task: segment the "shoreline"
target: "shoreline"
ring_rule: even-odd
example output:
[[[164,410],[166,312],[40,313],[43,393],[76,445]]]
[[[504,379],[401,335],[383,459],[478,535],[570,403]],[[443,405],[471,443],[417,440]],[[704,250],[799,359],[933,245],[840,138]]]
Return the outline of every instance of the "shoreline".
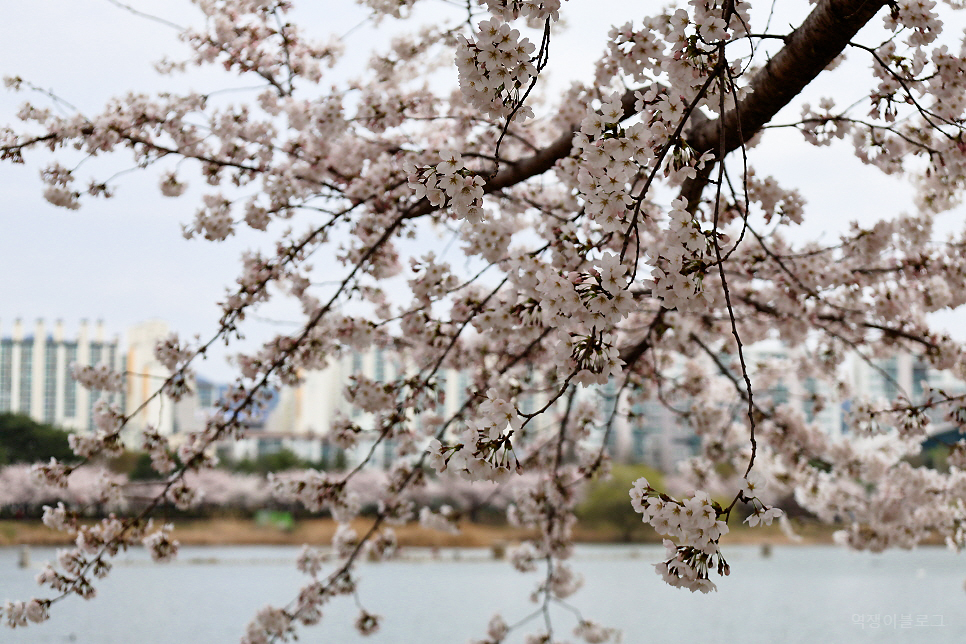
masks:
[[[294,521],[289,529],[260,524],[253,519],[214,518],[170,521],[175,525],[174,537],[183,546],[278,545],[329,545],[336,530],[337,522],[327,518],[313,518]],[[535,536],[535,532],[506,525],[478,524],[463,522],[458,534],[435,531],[414,524],[392,527],[400,547],[449,548],[494,548],[517,543]],[[794,540],[781,531],[778,525],[752,528],[742,526],[734,529],[722,538],[722,544],[759,545],[817,545],[832,544],[833,526],[809,524],[794,527],[801,539]],[[50,530],[39,520],[0,520],[0,547],[25,546],[69,546],[73,541],[68,535]],[[630,539],[615,529],[585,527],[578,524],[574,529],[574,540],[578,543],[611,544],[660,544],[663,540],[655,533],[646,534],[641,529]],[[372,524],[371,520],[360,518],[351,523],[358,534],[364,534]],[[156,519],[157,524],[166,523]]]

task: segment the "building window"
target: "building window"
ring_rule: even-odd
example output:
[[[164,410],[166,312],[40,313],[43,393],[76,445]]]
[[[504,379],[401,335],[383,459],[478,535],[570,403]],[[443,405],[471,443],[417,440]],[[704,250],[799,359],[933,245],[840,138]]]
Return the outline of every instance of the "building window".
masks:
[[[76,415],[76,398],[78,385],[72,376],[71,368],[77,359],[77,346],[76,342],[65,343],[65,350],[66,356],[64,370],[64,417],[73,419]]]
[[[44,372],[44,422],[50,424],[55,423],[56,386],[57,378],[57,345],[52,340],[48,340],[46,344]]]
[[[437,404],[444,405],[446,401],[447,375],[445,371],[441,369],[436,376],[437,383],[436,400]]]
[[[469,396],[468,387],[469,389],[469,380],[467,374],[461,370],[458,374],[457,383],[457,405],[462,406]]]
[[[383,469],[389,470],[394,458],[394,440],[388,439],[383,442]]]
[[[281,439],[269,438],[260,438],[258,442],[258,455],[276,454],[282,450],[282,443]]]
[[[95,431],[94,418],[94,408],[101,396],[101,392],[96,390],[89,391],[89,398],[88,427],[91,431]],[[90,366],[96,366],[101,362],[103,354],[103,345],[100,343],[91,343],[90,348]]]
[[[207,409],[212,407],[214,403],[214,388],[211,383],[203,382],[198,382],[197,386],[199,406],[203,409]]]
[[[647,443],[649,434],[645,428],[636,427],[632,429],[631,440],[632,438],[631,457],[633,463],[644,463],[648,455]]]
[[[126,400],[127,390],[126,386],[122,386],[119,392],[114,394],[113,399],[121,410],[125,410],[127,404]],[[118,348],[117,344],[111,345],[112,365],[117,365],[117,356]]]
[[[29,414],[31,409],[33,346],[33,339],[28,338],[22,342],[21,347],[19,409],[21,413]]]
[[[924,381],[928,382],[929,374],[929,369],[928,365],[916,359],[912,369],[912,401],[918,404],[924,399],[924,389],[923,387]]]
[[[11,403],[12,389],[12,352],[13,344],[11,340],[0,340],[0,412],[6,412],[12,409]]]
[[[805,414],[807,422],[813,422],[815,418],[816,398],[818,394],[818,383],[814,377],[806,377],[804,384],[806,395],[803,405],[803,410]]]
[[[90,366],[97,366],[101,362],[103,354],[103,348],[102,344],[98,343],[91,343],[90,348]]]
[[[618,389],[615,380],[610,379],[599,389],[599,393],[601,401],[601,416],[605,425],[617,408],[618,402]],[[532,395],[528,395],[525,399],[525,403],[521,411],[527,413],[531,413]]]
[[[790,398],[788,389],[784,382],[779,382],[771,392],[771,398],[775,406],[777,406],[788,403]]]
[[[895,400],[898,395],[898,363],[897,359],[893,357],[883,361],[881,365],[882,372],[883,388],[882,392],[886,400],[891,401]]]
[[[385,357],[383,349],[377,349],[375,355],[375,370],[374,379],[378,382],[385,382]]]

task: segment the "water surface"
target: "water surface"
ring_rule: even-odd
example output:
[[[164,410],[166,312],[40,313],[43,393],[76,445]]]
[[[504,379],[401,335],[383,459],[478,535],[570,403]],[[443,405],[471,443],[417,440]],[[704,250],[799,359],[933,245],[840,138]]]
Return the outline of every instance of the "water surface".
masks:
[[[757,546],[725,547],[733,574],[717,582],[720,591],[705,596],[665,586],[653,570],[664,548],[651,546],[579,546],[572,563],[586,583],[571,601],[585,617],[623,630],[623,642],[685,642],[847,644],[854,642],[954,644],[966,643],[966,561],[943,548],[928,548],[879,554],[857,553],[829,546],[775,547],[767,558]],[[293,599],[304,577],[293,567],[298,547],[185,547],[174,564],[154,565],[141,550],[122,555],[110,576],[98,585],[98,597],[90,602],[73,598],[54,606],[51,622],[22,629],[0,631],[0,642],[12,644],[230,644],[238,641],[251,617],[266,603],[282,605]],[[358,611],[352,598],[339,598],[325,606],[322,625],[300,631],[300,642],[400,644],[465,642],[484,635],[489,616],[498,611],[511,623],[535,610],[528,597],[541,578],[538,573],[523,575],[479,550],[445,551],[435,560],[426,551],[410,550],[411,559],[363,565],[359,595],[366,609],[383,617],[381,630],[365,639],[351,628]],[[55,557],[54,549],[31,548],[32,568],[19,569],[17,548],[0,548],[0,600],[30,598],[38,593],[34,579],[42,563]],[[561,639],[575,641],[570,633],[577,618],[562,606],[554,614]],[[539,630],[540,621],[520,633]]]

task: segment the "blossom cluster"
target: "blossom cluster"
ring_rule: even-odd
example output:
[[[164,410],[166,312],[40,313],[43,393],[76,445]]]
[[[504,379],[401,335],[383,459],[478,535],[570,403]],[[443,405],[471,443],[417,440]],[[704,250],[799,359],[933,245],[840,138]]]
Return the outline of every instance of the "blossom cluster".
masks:
[[[13,628],[27,626],[28,622],[40,623],[49,619],[49,603],[39,600],[33,599],[28,601],[7,601],[0,611],[0,615],[4,617],[7,625]]]
[[[716,570],[719,575],[729,575],[730,568],[719,549],[719,538],[729,531],[727,523],[719,518],[721,508],[715,504],[707,493],[699,492],[680,501],[665,494],[661,494],[651,487],[644,477],[636,481],[630,491],[632,507],[643,516],[644,522],[649,524],[661,535],[678,539],[678,544],[666,538],[664,543],[668,560],[655,565],[656,570],[669,585],[707,593],[717,588],[709,577],[709,571]]]
[[[660,272],[655,278],[655,294],[661,298],[665,307],[681,310],[707,310],[716,304],[714,292],[705,284],[708,268],[715,260],[715,254],[713,237],[716,233],[702,229],[701,225],[687,209],[687,203],[680,197],[672,205],[669,215],[669,228],[666,235],[666,243],[661,249],[659,257],[663,260],[656,268]]]
[[[561,6],[561,0],[483,0],[491,14],[499,17],[508,22],[522,17],[529,22],[542,21],[548,18],[556,22],[559,18],[559,10]]]
[[[172,532],[175,527],[171,524],[165,524],[162,528],[150,533],[143,539],[143,543],[150,553],[153,560],[157,562],[166,562],[172,560],[177,556],[179,545],[177,540],[172,538]]]
[[[76,382],[90,391],[120,392],[124,385],[123,375],[114,371],[107,365],[103,364],[92,366],[75,364],[71,366],[71,375]]]
[[[636,92],[635,110],[650,112],[650,121],[621,126],[625,110],[621,95],[613,95],[602,104],[599,110],[590,110],[581,123],[580,132],[574,139],[573,159],[559,165],[559,171],[566,176],[576,172],[577,189],[584,199],[586,210],[605,234],[638,235],[643,220],[654,216],[640,197],[632,194],[631,185],[642,177],[656,172],[655,164],[663,161],[666,173],[673,182],[696,177],[695,168],[703,165],[705,159],[692,154],[686,148],[662,149],[669,133],[683,117],[686,103],[661,92],[658,87],[653,87],[646,93]],[[689,307],[706,310],[713,302],[702,281],[713,256],[713,247],[708,236],[682,197],[670,204],[668,230],[662,244],[653,252],[660,275],[655,278],[656,295],[662,298],[665,307],[685,310]]]
[[[474,39],[459,35],[456,62],[459,73],[459,82],[461,91],[471,105],[492,118],[506,118],[514,114],[521,120],[532,118],[533,112],[529,106],[522,103],[522,97],[531,81],[538,73],[532,57],[537,48],[515,28],[495,17],[479,23]]]
[[[409,187],[413,190],[413,194],[416,199],[426,198],[430,204],[438,208],[450,207],[458,218],[473,222],[477,222],[483,219],[483,178],[466,169],[462,157],[458,152],[445,150],[440,152],[441,161],[436,166],[422,167],[411,164],[407,167]]]
[[[449,442],[445,444],[436,438],[431,439],[428,451],[430,464],[440,473],[449,468],[468,480],[482,480],[503,481],[517,471],[517,458],[513,452],[512,436],[522,428],[524,420],[516,408],[495,389],[489,389],[486,398],[479,406],[480,416],[460,433],[457,442]]]

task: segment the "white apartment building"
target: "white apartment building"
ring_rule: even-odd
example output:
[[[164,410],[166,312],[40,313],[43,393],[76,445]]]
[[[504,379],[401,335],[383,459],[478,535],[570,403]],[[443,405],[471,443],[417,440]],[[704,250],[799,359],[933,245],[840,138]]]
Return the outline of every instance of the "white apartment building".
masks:
[[[915,405],[925,402],[928,389],[939,389],[952,396],[966,393],[966,384],[948,371],[939,371],[917,356],[907,352],[898,352],[891,356],[868,361],[852,355],[849,364],[849,381],[857,397],[879,405],[886,405],[901,397]],[[927,412],[932,421],[930,435],[954,428],[945,417],[946,408],[938,407]]]
[[[630,404],[622,399],[607,440],[612,457],[619,462],[643,463],[666,472],[673,471],[681,461],[698,453],[700,448],[700,438],[681,416],[655,398]],[[828,435],[837,436],[843,433],[843,402],[836,391],[823,382],[811,377],[799,378],[792,369],[786,369],[773,387],[765,388],[756,385],[755,398],[759,403],[791,406],[803,414],[807,422],[816,424]],[[744,354],[750,377],[755,383],[755,373],[767,368],[774,368],[777,363],[791,364],[792,354],[786,346],[776,341],[768,341],[745,347]],[[597,391],[604,399],[603,412],[606,419],[613,410],[616,383],[610,383]],[[741,374],[736,356],[722,355],[718,357],[737,375]],[[681,411],[686,411],[691,401],[682,399],[674,404]],[[681,363],[668,376],[679,375],[684,368]],[[823,405],[817,405],[817,398],[822,398]]]
[[[188,432],[201,431],[220,396],[221,387],[202,378],[195,378],[189,385],[193,393],[175,402],[164,396],[154,395],[171,373],[155,358],[155,347],[171,333],[166,322],[154,319],[143,322],[128,329],[125,355],[126,395],[125,413],[131,416],[125,438],[128,443],[134,445],[140,442],[139,433],[149,424],[158,429],[161,434],[169,437],[174,445],[179,444],[180,437]]]
[[[360,374],[377,381],[386,381],[403,375],[406,368],[392,349],[375,348],[363,353],[353,352],[330,362],[325,369],[306,373],[299,387],[285,388],[279,393],[279,402],[266,421],[264,433],[259,433],[230,447],[231,458],[254,458],[259,453],[285,448],[308,460],[319,460],[323,451],[332,449],[326,438],[339,414],[366,428],[372,423],[371,416],[353,408],[345,398],[344,391],[353,375]],[[656,400],[638,402],[632,405],[622,400],[612,428],[607,437],[608,446],[616,461],[644,463],[670,472],[681,461],[697,453],[700,442],[694,431],[676,414]],[[812,378],[801,380],[789,377],[780,381],[777,387],[759,394],[763,397],[798,407],[810,422],[818,423],[828,434],[842,434],[842,402],[834,391]],[[438,413],[448,416],[456,411],[471,393],[468,372],[443,368],[438,376],[445,399]],[[745,356],[750,364],[789,359],[788,350],[778,343],[765,343],[750,348]],[[580,395],[601,396],[602,417],[609,417],[614,404],[615,384],[587,388]],[[348,464],[358,463],[370,450],[372,444],[363,442],[347,455]],[[374,465],[385,467],[391,457],[391,443],[374,453]],[[523,410],[536,408],[532,399],[517,401]],[[815,404],[813,393],[825,398],[825,406],[819,410]]]
[[[642,463],[663,471],[672,471],[679,462],[695,454],[700,443],[694,431],[682,421],[680,417],[656,399],[629,404],[626,400],[621,400],[610,431],[607,435],[607,446],[612,458],[618,462],[629,463]],[[603,397],[602,416],[605,424],[611,415],[615,403],[613,396],[617,389],[616,384],[612,382],[594,393]]]
[[[126,373],[126,397],[125,414],[135,414],[131,419],[126,434],[126,442],[135,442],[135,435],[149,425],[156,427],[162,435],[169,436],[175,433],[175,404],[163,396],[151,397],[171,373],[154,356],[156,344],[169,334],[168,324],[160,320],[151,320],[133,326],[128,330],[124,369]]]
[[[360,374],[377,381],[386,381],[402,375],[406,368],[392,349],[372,349],[364,353],[352,353],[331,362],[325,369],[306,373],[300,386],[281,390],[278,404],[267,420],[265,430],[232,448],[242,457],[254,458],[259,453],[285,448],[308,460],[316,461],[322,458],[323,451],[335,449],[326,438],[339,414],[364,427],[371,423],[370,415],[354,410],[343,395],[352,375]],[[655,399],[632,404],[623,399],[606,442],[614,458],[622,462],[646,463],[664,471],[672,471],[679,462],[697,453],[700,447],[700,438],[680,417]],[[745,356],[753,382],[760,369],[778,369],[780,376],[771,388],[756,388],[756,399],[762,403],[786,404],[802,413],[806,421],[816,425],[830,437],[846,434],[846,416],[852,402],[823,380],[798,374],[794,368],[795,353],[779,341],[766,341],[745,348]],[[853,397],[877,400],[894,399],[901,388],[917,401],[922,397],[923,381],[951,393],[966,391],[966,385],[944,372],[938,372],[909,354],[898,353],[890,358],[875,361],[875,368],[853,355],[848,359],[839,374],[851,387]],[[439,413],[450,416],[471,394],[468,372],[445,369],[438,376],[446,400]],[[581,394],[599,396],[602,416],[606,419],[613,409],[616,384],[610,383],[601,387],[591,387]],[[371,448],[371,443],[362,443],[346,456],[349,465],[358,463]],[[391,444],[374,455],[375,466],[385,466],[391,456]],[[522,400],[517,402],[524,410],[535,409],[534,400]],[[731,367],[737,371],[737,359]],[[680,401],[683,409],[689,401]]]
[[[363,353],[354,351],[329,362],[326,368],[305,373],[300,386],[283,388],[278,394],[278,402],[266,420],[263,434],[254,435],[232,447],[232,458],[253,457],[266,446],[270,449],[283,447],[310,461],[324,459],[335,449],[326,438],[338,416],[346,417],[365,428],[373,423],[372,415],[355,409],[346,399],[343,392],[355,374],[380,382],[384,382],[395,379],[410,371],[395,351],[384,348],[373,348]],[[448,415],[454,413],[467,398],[468,374],[452,369],[440,369],[437,376],[444,401],[437,413]],[[368,453],[372,443],[362,441],[345,455],[349,465],[360,462]],[[393,446],[390,441],[374,454],[373,465],[384,468],[391,462]]]
[[[745,348],[746,361],[752,373],[757,365],[765,365],[780,361],[789,367],[775,387],[754,392],[757,398],[777,404],[786,404],[801,412],[808,423],[819,426],[827,436],[840,436],[844,432],[844,410],[847,405],[836,389],[824,381],[810,376],[801,377],[792,367],[792,353],[783,343],[776,341],[765,341]],[[823,404],[816,403],[820,398]]]
[[[98,322],[91,333],[86,321],[82,321],[76,338],[65,338],[63,323],[57,320],[51,333],[47,331],[43,320],[37,320],[32,333],[27,333],[19,319],[14,322],[9,336],[3,335],[0,326],[0,412],[20,413],[28,415],[38,421],[77,431],[90,431],[93,427],[93,405],[103,395],[99,392],[90,392],[78,385],[71,376],[71,364],[90,365],[106,364],[117,370],[123,369],[117,338],[105,339],[103,323]],[[124,395],[110,394],[108,400],[124,405]]]
[[[219,395],[219,387],[200,378],[192,386],[196,393],[175,404],[164,396],[152,397],[170,373],[154,358],[155,345],[170,333],[167,324],[157,319],[129,328],[126,348],[121,348],[118,338],[106,339],[102,322],[91,329],[83,320],[75,337],[66,337],[60,320],[49,331],[42,320],[38,320],[29,334],[18,319],[7,336],[0,324],[0,412],[25,413],[36,420],[75,431],[93,430],[93,405],[101,392],[89,392],[72,381],[70,366],[106,364],[126,374],[124,392],[109,397],[132,417],[125,439],[136,447],[140,430],[150,423],[176,443],[179,435],[202,428]],[[327,437],[340,414],[365,428],[373,422],[371,415],[352,408],[343,394],[353,375],[387,382],[412,371],[392,348],[373,348],[363,353],[352,352],[331,361],[325,369],[305,373],[301,385],[282,389],[262,426],[253,428],[248,438],[221,447],[222,453],[239,460],[287,448],[312,463],[335,458],[337,450]],[[643,462],[667,471],[698,450],[699,442],[692,429],[656,400],[635,403],[632,407],[623,401],[607,443],[618,461]],[[868,362],[851,355],[842,372],[855,397],[877,402],[891,401],[899,394],[921,403],[925,386],[938,387],[951,394],[966,393],[966,385],[947,372],[939,372],[908,352]],[[760,400],[792,405],[832,437],[845,432],[845,417],[852,403],[822,381],[800,377],[790,368],[772,388],[756,392]],[[441,369],[437,376],[444,401],[437,413],[449,417],[471,394],[469,373],[461,370]],[[752,371],[775,361],[790,362],[791,352],[779,342],[764,342],[746,348],[746,359]],[[604,417],[613,409],[613,385],[592,389],[601,396]],[[344,456],[350,465],[361,461],[372,446],[364,442]],[[374,465],[385,467],[393,456],[391,443],[374,454]],[[945,430],[947,423],[938,412],[933,431]],[[534,400],[521,400],[522,409],[535,408]],[[816,397],[823,398],[824,406],[816,408]]]
[[[66,338],[63,322],[57,321],[49,333],[43,320],[38,320],[29,334],[20,320],[15,320],[8,336],[0,325],[0,413],[23,413],[38,421],[73,431],[93,431],[93,406],[104,395],[126,413],[134,415],[124,435],[125,441],[133,446],[140,444],[139,433],[147,424],[155,425],[163,435],[173,436],[202,427],[206,419],[206,410],[212,406],[217,394],[217,386],[200,379],[192,385],[197,394],[175,404],[162,396],[151,398],[170,373],[154,358],[154,347],[169,331],[165,322],[154,320],[139,324],[129,329],[127,348],[123,350],[117,337],[106,339],[103,323],[99,321],[92,330],[86,321],[81,321],[76,337]],[[88,391],[73,380],[70,369],[73,364],[92,366],[104,364],[125,376],[125,386],[119,395]]]

